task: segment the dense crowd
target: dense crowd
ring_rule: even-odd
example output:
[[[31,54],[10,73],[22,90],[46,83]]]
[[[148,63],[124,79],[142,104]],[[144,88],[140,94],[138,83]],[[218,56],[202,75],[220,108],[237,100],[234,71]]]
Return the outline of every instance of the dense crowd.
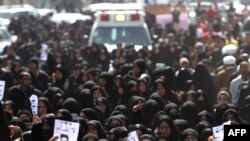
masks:
[[[54,120],[58,119],[80,123],[78,141],[106,141],[125,141],[129,132],[136,131],[140,141],[205,141],[212,140],[213,136],[212,128],[230,120],[232,124],[250,124],[250,98],[249,75],[250,34],[242,35],[239,29],[240,24],[244,18],[238,19],[235,15],[231,17],[233,10],[228,12],[230,17],[225,21],[221,20],[219,12],[206,17],[206,12],[198,7],[196,11],[199,17],[196,25],[189,25],[188,31],[176,27],[176,23],[167,24],[164,28],[154,23],[148,23],[153,43],[153,49],[149,50],[146,46],[136,52],[132,45],[117,44],[117,48],[111,52],[107,52],[107,47],[99,44],[89,46],[84,35],[88,35],[92,24],[79,21],[71,25],[64,23],[58,25],[49,21],[49,16],[39,17],[34,17],[27,15],[18,19],[13,19],[8,27],[9,32],[18,36],[18,40],[11,45],[6,47],[0,58],[0,80],[5,80],[5,90],[2,105],[1,117],[6,117],[7,128],[0,128],[0,136],[3,140],[11,137],[11,140],[40,141],[56,140],[53,136]],[[30,98],[31,94],[38,96],[38,114],[32,114]],[[1,118],[1,127],[5,124]]]

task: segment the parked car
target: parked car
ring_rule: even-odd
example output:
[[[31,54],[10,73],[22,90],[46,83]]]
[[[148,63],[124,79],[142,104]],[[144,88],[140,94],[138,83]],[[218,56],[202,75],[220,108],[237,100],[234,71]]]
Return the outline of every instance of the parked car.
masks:
[[[16,36],[12,36],[9,32],[5,27],[0,26],[0,54],[2,53],[5,47],[11,45],[11,43],[16,41],[17,39],[17,37]]]
[[[32,15],[34,16],[38,16],[38,14],[37,10],[34,6],[25,4],[26,5],[8,5],[0,6],[0,18],[2,18],[10,20],[13,18],[18,18],[26,14]]]

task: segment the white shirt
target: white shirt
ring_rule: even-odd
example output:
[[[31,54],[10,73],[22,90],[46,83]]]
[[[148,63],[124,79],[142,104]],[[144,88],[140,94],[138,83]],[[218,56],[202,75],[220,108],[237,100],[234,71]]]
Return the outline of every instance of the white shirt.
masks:
[[[242,77],[240,74],[239,76],[232,80],[230,84],[230,91],[232,99],[232,101],[235,105],[238,101],[239,95],[238,96],[240,89],[241,88],[239,88],[241,84],[245,83],[247,84],[249,80],[244,81],[243,82]]]

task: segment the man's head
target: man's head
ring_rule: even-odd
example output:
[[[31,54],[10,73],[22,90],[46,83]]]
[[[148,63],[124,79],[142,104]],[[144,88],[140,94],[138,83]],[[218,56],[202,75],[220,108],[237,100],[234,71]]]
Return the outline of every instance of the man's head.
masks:
[[[234,68],[236,64],[236,58],[234,56],[230,55],[223,57],[223,63],[226,68],[232,68],[233,67]]]
[[[15,54],[15,50],[13,46],[8,46],[6,49],[6,51],[7,55],[12,56],[16,55]]]
[[[185,68],[186,69],[190,67],[190,63],[188,59],[184,57],[182,58],[180,58],[179,63],[179,64],[181,68]]]
[[[202,65],[203,63],[208,72],[210,72],[212,70],[211,61],[208,59],[202,59]]]
[[[245,40],[248,45],[250,44],[250,33],[247,33],[245,37]]]
[[[250,71],[249,67],[249,63],[246,61],[244,61],[240,63],[240,73],[245,76],[248,75],[249,75],[249,71]]]
[[[202,42],[198,42],[195,44],[195,48],[198,54],[200,54],[205,51],[206,48]]]
[[[226,40],[224,37],[220,37],[218,41],[218,47],[221,48],[225,46]]]
[[[30,73],[26,72],[21,72],[19,76],[20,84],[21,86],[25,87],[29,87],[31,84],[31,77]]]
[[[39,59],[37,58],[31,58],[29,62],[29,69],[32,71],[34,71],[38,69],[39,67]]]

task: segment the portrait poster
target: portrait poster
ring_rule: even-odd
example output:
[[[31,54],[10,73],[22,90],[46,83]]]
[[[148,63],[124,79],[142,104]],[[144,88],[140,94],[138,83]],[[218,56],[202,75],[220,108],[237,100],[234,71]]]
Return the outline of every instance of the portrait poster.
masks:
[[[57,141],[77,141],[78,135],[80,124],[75,122],[72,122],[61,120],[56,119],[55,121],[54,128],[54,132],[53,136],[58,136],[58,137]]]

